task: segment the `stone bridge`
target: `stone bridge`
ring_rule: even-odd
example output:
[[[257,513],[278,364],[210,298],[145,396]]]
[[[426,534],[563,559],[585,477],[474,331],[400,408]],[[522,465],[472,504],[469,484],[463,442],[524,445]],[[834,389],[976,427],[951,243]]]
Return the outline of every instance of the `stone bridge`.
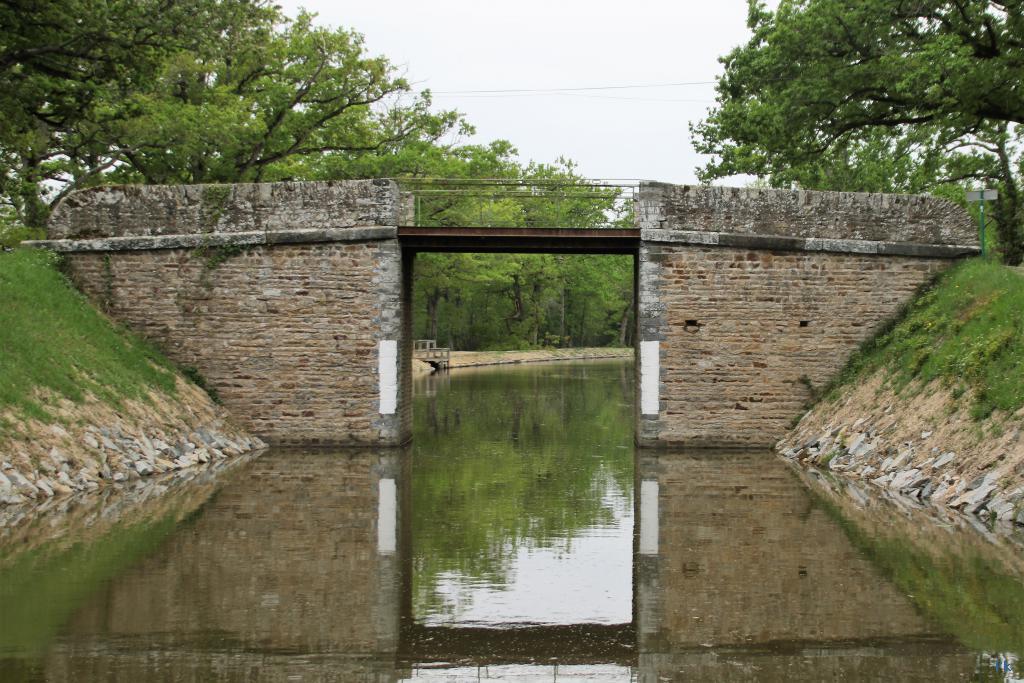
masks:
[[[274,444],[395,446],[411,435],[411,315],[412,265],[417,251],[524,251],[630,253],[635,257],[638,334],[637,441],[646,447],[675,444],[763,446],[776,440],[809,398],[809,387],[826,384],[860,343],[895,315],[922,285],[957,258],[978,252],[974,225],[963,209],[935,197],[678,186],[655,183],[641,184],[636,201],[636,228],[626,230],[427,228],[404,225],[409,203],[393,180],[224,185],[100,187],[71,194],[53,211],[48,240],[34,244],[66,253],[70,276],[85,293],[113,317],[156,344],[180,364],[197,368],[241,423]]]

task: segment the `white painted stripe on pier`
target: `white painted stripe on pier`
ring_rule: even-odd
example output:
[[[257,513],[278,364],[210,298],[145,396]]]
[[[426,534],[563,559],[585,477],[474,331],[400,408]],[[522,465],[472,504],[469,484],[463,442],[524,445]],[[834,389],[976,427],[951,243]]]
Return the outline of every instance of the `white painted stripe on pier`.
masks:
[[[659,367],[660,341],[640,341],[640,374],[641,396],[641,415],[658,415],[660,407],[659,400],[659,388],[660,376]]]
[[[640,488],[640,530],[639,551],[640,555],[657,555],[659,551],[659,516],[658,505],[659,485],[657,480],[642,480]]]
[[[378,358],[379,366],[380,414],[385,415],[395,414],[397,409],[398,389],[398,373],[397,340],[380,340]]]
[[[395,479],[387,478],[381,478],[378,483],[379,494],[378,505],[378,553],[384,555],[395,554],[397,546],[397,489]]]

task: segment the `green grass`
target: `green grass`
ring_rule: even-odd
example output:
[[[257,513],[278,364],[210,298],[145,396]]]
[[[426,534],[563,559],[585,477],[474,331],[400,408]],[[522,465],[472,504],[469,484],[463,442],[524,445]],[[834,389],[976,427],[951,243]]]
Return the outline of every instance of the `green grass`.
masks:
[[[1007,267],[980,259],[971,259],[947,271],[933,283],[890,325],[860,348],[826,392],[831,397],[837,396],[839,388],[883,367],[890,371],[894,387],[898,392],[917,380],[923,385],[938,379],[958,397],[972,390],[971,413],[976,420],[986,418],[995,410],[1013,412],[1024,406],[1024,275]]]
[[[0,254],[0,410],[11,409],[17,416],[52,421],[54,417],[45,402],[60,396],[80,403],[88,393],[115,406],[128,397],[145,399],[154,388],[173,395],[176,375],[169,362],[155,349],[112,323],[95,309],[84,296],[75,290],[57,268],[57,257],[47,252],[25,249]],[[41,400],[38,390],[50,398]],[[0,424],[0,434],[6,425]]]

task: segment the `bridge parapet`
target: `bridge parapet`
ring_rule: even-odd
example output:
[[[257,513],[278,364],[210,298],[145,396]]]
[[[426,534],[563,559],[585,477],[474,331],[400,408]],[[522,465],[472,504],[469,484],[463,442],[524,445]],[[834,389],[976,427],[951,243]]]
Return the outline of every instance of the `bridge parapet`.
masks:
[[[93,240],[99,238],[155,237],[213,234],[275,233],[374,227],[396,227],[399,220],[399,194],[397,185],[390,179],[264,183],[223,185],[135,186],[98,187],[72,193],[56,207],[49,222],[48,233],[51,240]]]
[[[976,253],[979,246],[976,226],[964,209],[946,200],[930,196],[695,186],[644,183],[639,192],[636,211],[638,226],[644,241],[765,249],[947,257]]]

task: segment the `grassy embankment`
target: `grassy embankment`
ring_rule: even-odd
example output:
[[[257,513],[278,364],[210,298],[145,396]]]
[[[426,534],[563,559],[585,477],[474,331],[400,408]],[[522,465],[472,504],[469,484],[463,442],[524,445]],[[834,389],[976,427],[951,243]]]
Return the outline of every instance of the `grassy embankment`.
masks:
[[[145,399],[155,389],[174,395],[176,374],[171,364],[154,348],[113,324],[76,291],[58,270],[56,256],[46,252],[22,249],[0,254],[0,419],[0,441],[12,431],[18,421],[34,418],[44,422],[54,422],[55,412],[50,408],[63,398],[79,404],[90,395],[108,404],[117,405],[125,399]]]
[[[971,259],[944,273],[911,304],[892,324],[861,347],[837,378],[824,390],[825,399],[836,399],[843,388],[883,368],[890,373],[892,389],[898,394],[907,389],[925,387],[936,380],[952,391],[952,396],[970,401],[970,414],[977,420],[988,418],[995,410],[1002,414],[1012,414],[1024,406],[1024,273],[980,259]]]

